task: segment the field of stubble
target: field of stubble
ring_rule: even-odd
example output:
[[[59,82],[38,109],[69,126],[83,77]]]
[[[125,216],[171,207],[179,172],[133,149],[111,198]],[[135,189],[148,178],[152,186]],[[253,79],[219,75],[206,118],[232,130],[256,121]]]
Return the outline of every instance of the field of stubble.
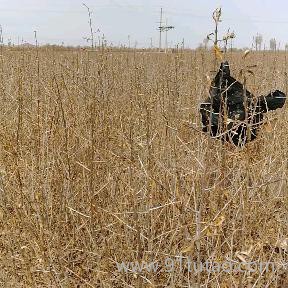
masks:
[[[91,52],[87,50],[9,49],[1,50],[0,69],[0,278],[1,287],[287,287],[288,188],[287,179],[288,162],[287,107],[267,115],[267,122],[257,139],[242,150],[209,138],[201,132],[198,104],[206,97],[209,86],[207,75],[213,76],[213,63],[211,54],[202,51],[164,54],[148,52]],[[285,52],[249,54],[244,63],[241,53],[228,54],[233,75],[237,77],[244,66],[258,64],[248,76],[248,89],[256,95],[267,94],[273,88],[287,92],[288,82]],[[206,270],[199,272],[189,269],[185,263],[181,269],[179,259],[196,263],[212,262],[241,264],[243,272],[230,272]],[[137,261],[141,264],[154,261],[160,264],[156,271],[125,271],[119,271],[116,263]],[[250,269],[244,262],[274,262],[275,268],[262,271]],[[168,273],[166,265],[173,263],[175,267]]]

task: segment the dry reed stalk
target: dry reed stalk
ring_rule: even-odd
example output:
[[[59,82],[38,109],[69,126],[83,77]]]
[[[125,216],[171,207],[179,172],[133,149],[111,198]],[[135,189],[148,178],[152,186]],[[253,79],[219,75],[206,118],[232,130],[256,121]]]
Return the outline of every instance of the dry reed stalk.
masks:
[[[3,47],[0,73],[2,102],[0,117],[2,127],[0,151],[1,164],[0,207],[0,282],[7,287],[68,286],[113,287],[167,286],[236,287],[240,285],[255,287],[285,287],[285,271],[281,265],[287,262],[287,167],[287,134],[285,129],[287,120],[287,108],[268,115],[268,119],[278,117],[270,133],[263,131],[262,135],[246,149],[238,150],[200,133],[195,126],[199,123],[198,106],[200,100],[206,97],[205,74],[213,68],[213,59],[208,52],[185,52],[164,55],[151,52],[129,51],[102,51],[92,52],[75,49],[20,49]],[[247,59],[247,65],[262,61],[264,56],[266,64],[255,67],[255,79],[247,78],[247,88],[260,94],[266,92],[268,83],[285,87],[285,54],[279,51],[272,55],[267,52],[254,53]],[[240,262],[244,259],[254,261],[269,261],[277,263],[277,269],[273,272],[214,273],[210,271],[190,272],[186,269],[178,270],[180,255],[199,263],[206,260]],[[156,271],[135,272],[118,272],[116,262],[157,260],[161,267]],[[237,74],[242,68],[242,54],[234,52],[230,63]],[[173,272],[165,272],[165,260],[167,256],[178,261]],[[187,127],[186,123],[193,123],[194,129]]]

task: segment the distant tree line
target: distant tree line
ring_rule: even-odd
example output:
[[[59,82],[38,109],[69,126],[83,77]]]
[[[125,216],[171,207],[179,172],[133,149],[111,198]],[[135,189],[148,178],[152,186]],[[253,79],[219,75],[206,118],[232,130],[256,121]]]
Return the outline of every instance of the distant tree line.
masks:
[[[263,43],[263,37],[261,34],[257,33],[253,38],[253,46],[252,46],[256,51],[267,50],[268,47]],[[272,51],[276,51],[280,49],[280,43],[277,43],[277,42],[276,38],[271,38],[269,41],[269,50]],[[208,48],[208,40],[209,39],[205,38],[202,43],[200,43],[197,49],[204,49],[206,50],[210,48],[209,46]],[[238,51],[242,50],[249,49],[248,47],[246,48],[241,48],[239,49],[232,47],[232,44],[230,50],[233,51]],[[285,51],[288,51],[288,43],[286,43],[285,46]]]

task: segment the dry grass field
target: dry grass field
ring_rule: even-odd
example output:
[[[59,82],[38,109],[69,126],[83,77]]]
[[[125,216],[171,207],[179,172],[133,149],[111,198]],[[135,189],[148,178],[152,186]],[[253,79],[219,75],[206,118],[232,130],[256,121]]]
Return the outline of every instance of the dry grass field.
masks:
[[[288,164],[287,107],[267,114],[267,121],[257,139],[241,149],[210,138],[201,132],[199,104],[208,94],[209,83],[207,76],[213,77],[213,55],[204,51],[179,51],[175,53],[161,53],[137,51],[91,51],[87,50],[42,48],[12,49],[2,48],[0,62],[0,160],[0,287],[287,287],[288,188],[287,179]],[[244,66],[258,64],[248,78],[247,88],[256,95],[266,94],[274,88],[287,92],[288,82],[286,56],[285,52],[252,52],[244,61],[240,52],[227,54],[233,74],[237,77]],[[214,262],[239,264],[243,271],[190,271],[187,264],[188,258],[194,263]],[[159,262],[158,271],[119,271],[117,264],[124,261],[144,263]],[[273,263],[275,269],[261,271],[244,265],[250,261]],[[169,272],[165,266],[172,263],[176,266]]]

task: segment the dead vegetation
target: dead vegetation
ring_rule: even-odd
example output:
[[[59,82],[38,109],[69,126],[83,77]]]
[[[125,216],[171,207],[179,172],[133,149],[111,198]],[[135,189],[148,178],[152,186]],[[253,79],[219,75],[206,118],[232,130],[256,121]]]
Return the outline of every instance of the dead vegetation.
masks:
[[[171,54],[136,52],[92,52],[88,50],[38,49],[3,49],[0,61],[1,124],[0,139],[0,283],[6,287],[201,287],[287,287],[288,188],[287,181],[288,138],[287,133],[287,103],[283,109],[267,115],[267,123],[259,138],[241,150],[210,138],[201,132],[200,115],[198,111],[200,101],[206,98],[209,86],[205,75],[213,69],[213,60],[205,51],[181,52]],[[117,271],[116,261],[157,261],[163,265],[167,257],[174,258],[181,255],[197,262],[252,261],[276,263],[277,270],[262,273],[247,271],[240,273],[211,272],[193,273],[185,269],[167,273],[163,267],[156,272],[126,273]],[[247,82],[248,89],[257,95],[278,88],[287,93],[287,69],[285,53],[259,52],[248,57],[247,63],[257,64]],[[241,54],[227,52],[227,56],[234,74],[238,74],[243,65]]]

